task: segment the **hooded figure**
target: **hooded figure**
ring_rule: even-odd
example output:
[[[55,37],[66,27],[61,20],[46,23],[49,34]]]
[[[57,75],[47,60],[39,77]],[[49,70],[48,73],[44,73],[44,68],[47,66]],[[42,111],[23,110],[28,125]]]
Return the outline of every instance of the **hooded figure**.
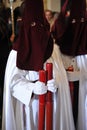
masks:
[[[50,34],[50,28],[44,16],[44,13],[43,0],[36,0],[38,1],[32,0],[25,0],[23,15],[21,23],[19,32],[19,36],[15,43],[13,43],[13,48],[10,53],[7,64],[5,74],[4,88],[3,107],[3,109],[2,130],[37,130],[38,128],[38,95],[46,93],[49,87],[42,82],[38,81],[39,77],[38,72],[40,71],[39,70],[43,69],[44,62],[51,56],[53,48],[53,41]],[[55,90],[55,86],[53,84],[53,86]],[[52,85],[54,82],[53,80]]]
[[[86,21],[87,17],[86,6],[86,0],[77,0],[75,1],[73,0],[72,3],[70,11],[70,15],[68,18],[68,20],[66,24],[66,19],[64,14],[62,10],[58,18],[55,23],[54,27],[53,28],[53,34],[56,42],[59,46],[62,56],[63,62],[65,69],[68,69],[68,67],[73,66],[73,68],[74,72],[67,72],[67,80],[74,81],[79,81],[79,89],[78,106],[78,110],[76,113],[78,112],[78,119],[76,123],[76,129],[79,130],[87,130],[87,94],[87,67],[86,69],[87,63],[87,30],[86,25],[87,25]],[[66,11],[66,8],[65,9]]]
[[[68,20],[66,24],[66,18],[65,14],[66,12],[66,8],[67,4],[64,9],[64,7],[61,9],[65,11],[61,11],[61,12],[57,20],[53,29],[54,36],[56,40],[57,43],[59,44],[61,52],[66,55],[71,56],[75,56],[85,54],[87,53],[86,38],[86,1],[84,0],[77,1],[79,0],[75,1],[77,2],[73,1],[72,2],[70,12],[70,17],[69,15]],[[67,3],[67,0],[66,1],[65,3]],[[61,32],[61,33],[59,32],[60,30]]]

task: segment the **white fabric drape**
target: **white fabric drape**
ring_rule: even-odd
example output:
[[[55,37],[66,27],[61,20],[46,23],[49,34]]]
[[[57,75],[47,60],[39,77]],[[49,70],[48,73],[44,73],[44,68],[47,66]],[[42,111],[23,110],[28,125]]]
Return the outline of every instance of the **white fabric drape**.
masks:
[[[31,97],[33,92],[32,89],[33,86],[30,86],[32,81],[34,81],[38,80],[38,73],[33,71],[29,71],[21,70],[16,67],[16,60],[17,52],[13,50],[12,50],[9,56],[6,68],[5,77],[4,91],[3,106],[3,113],[2,126],[2,130],[35,130],[33,129],[38,130],[38,99],[38,95],[33,95],[35,96]],[[26,97],[26,92],[28,93]],[[29,104],[28,102],[29,99]],[[29,97],[28,95],[29,93]]]
[[[22,100],[20,103],[19,99],[14,98],[12,95],[13,92],[17,90],[16,87],[21,86],[20,91],[19,91],[22,96],[21,90],[23,85],[24,88],[24,85],[26,90],[27,88],[28,80],[30,83],[30,81],[38,79],[38,75],[28,71],[20,70],[16,67],[16,58],[17,52],[12,50],[8,59],[5,76],[4,92],[3,105],[3,115],[2,126],[2,130],[37,130],[38,128],[38,96],[33,96],[33,98],[32,99],[29,95],[30,101],[29,105],[25,105],[24,110],[23,109],[23,105]],[[70,94],[68,81],[66,72],[61,58],[61,54],[59,49],[58,46],[55,45],[54,47],[55,51],[53,51],[52,57],[46,62],[52,62],[53,64],[53,73],[56,80],[56,83],[58,87],[58,91],[55,93],[54,94],[54,99],[53,123],[53,130],[75,130],[73,116],[72,112],[72,108]],[[32,94],[32,87],[29,92],[30,94],[31,96]],[[25,121],[24,122],[24,117],[25,117]],[[26,98],[28,98],[27,96]],[[24,115],[25,112],[25,116]],[[14,88],[16,89],[13,89]],[[27,125],[24,125],[25,124]]]
[[[86,118],[87,105],[86,107],[87,100],[86,102],[87,94],[87,55],[81,55],[83,56],[78,56],[77,59],[77,63],[80,70],[80,78],[79,82],[80,80],[79,91],[79,98],[78,113],[78,120],[77,129],[80,130],[87,130],[87,124],[86,126],[87,122],[87,116]]]
[[[32,81],[37,79],[39,77],[34,72],[30,72],[29,75],[31,76],[27,76],[28,74],[28,72],[27,71],[23,71],[19,70],[16,66],[16,51],[14,51],[12,50],[9,56],[6,69],[4,86],[4,90],[3,105],[3,113],[2,126],[2,130],[28,130],[37,129],[37,126],[35,125],[35,121],[32,108],[37,108],[39,107],[35,106],[37,107],[34,106],[39,104],[36,103],[37,101],[36,97],[31,99],[29,105],[25,105],[25,108],[24,106],[23,108],[23,103],[16,99],[16,95],[15,98],[13,97],[14,96],[14,91],[16,92],[18,88],[16,87],[21,86],[20,91],[17,92],[19,96],[20,97],[25,95],[25,97],[26,96],[26,97],[25,102],[30,99],[27,98],[30,98],[30,95],[32,95],[32,87],[28,89],[28,85],[32,78]],[[24,91],[26,90],[29,91],[29,95],[30,93],[29,97],[22,91],[21,91],[23,86],[24,88],[25,86],[25,90]],[[24,127],[24,119],[26,124]],[[37,112],[37,109],[35,109],[34,112]],[[25,110],[25,120],[24,117],[24,112]],[[29,80],[27,79],[28,77],[30,78]],[[12,97],[12,93],[13,95]],[[24,110],[22,109],[24,108]],[[24,103],[24,100],[23,101]]]
[[[22,117],[23,113],[21,112],[21,108],[22,104],[17,100],[16,102],[11,95],[11,90],[10,85],[13,74],[14,76],[15,70],[15,65],[16,59],[15,54],[13,57],[9,57],[9,60],[11,64],[7,63],[7,67],[5,76],[4,89],[3,104],[3,111],[2,126],[2,130],[15,130],[17,129],[16,124],[17,121],[15,119],[16,115],[18,115],[18,117],[16,119],[18,119],[18,123],[21,130],[24,130],[22,125],[20,124],[24,124],[21,122],[23,122]],[[20,112],[18,109],[17,111],[18,107],[20,107]],[[15,113],[13,112],[16,111]],[[13,71],[10,71],[11,70]]]
[[[53,64],[54,76],[56,80],[56,82],[58,86],[58,93],[56,94],[55,95],[56,100],[54,102],[54,120],[55,124],[53,130],[75,130],[74,121],[73,119],[72,108],[70,93],[68,81],[66,72],[61,58],[61,54],[58,46],[55,43],[54,48],[54,50],[52,56],[47,62],[52,62]]]

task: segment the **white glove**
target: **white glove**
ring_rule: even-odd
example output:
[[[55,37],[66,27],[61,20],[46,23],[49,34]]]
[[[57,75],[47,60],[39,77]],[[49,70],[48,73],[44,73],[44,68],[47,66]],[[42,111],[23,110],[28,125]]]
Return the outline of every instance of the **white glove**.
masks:
[[[34,83],[34,91],[33,89],[34,94],[41,95],[47,93],[47,86],[45,85],[46,84],[40,81],[38,81]]]
[[[47,82],[48,90],[54,93],[54,91],[55,93],[57,89],[56,84],[54,79],[49,80]]]

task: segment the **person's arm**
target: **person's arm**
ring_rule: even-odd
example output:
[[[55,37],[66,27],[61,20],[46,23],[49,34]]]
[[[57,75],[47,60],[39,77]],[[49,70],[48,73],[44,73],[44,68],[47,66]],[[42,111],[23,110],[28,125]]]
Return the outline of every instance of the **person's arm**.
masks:
[[[48,81],[47,84],[47,86],[45,83],[38,81],[38,75],[37,77],[37,81],[35,82],[32,81],[26,78],[26,77],[30,77],[29,76],[27,72],[21,72],[23,71],[18,69],[17,73],[13,76],[11,83],[12,93],[13,96],[23,103],[27,105],[29,105],[32,95],[32,93],[39,95],[47,93],[47,89],[48,90],[52,92],[55,92],[56,90],[55,81],[53,79]],[[32,72],[33,76],[36,76],[35,72],[34,71]]]
[[[33,86],[30,85],[30,81],[27,79],[26,78],[27,71],[21,70],[19,70],[16,66],[16,60],[17,52],[13,50],[12,50],[8,58],[7,65],[6,64],[5,79],[5,83],[4,81],[5,86],[8,86],[7,90],[8,89],[10,89],[11,95],[13,96],[20,101],[25,104],[28,105],[31,98],[32,93],[33,89]]]
[[[17,52],[13,50],[12,50],[9,56],[6,68],[5,77],[5,81],[6,87],[8,83],[9,88],[7,89],[10,89],[11,95],[16,98],[16,99],[20,101],[24,104],[29,105],[31,99],[32,93],[37,94],[42,94],[47,92],[47,86],[42,82],[36,81],[39,78],[35,71],[32,71],[32,74],[28,74],[30,73],[29,71],[21,70],[20,69],[16,67],[16,58]],[[35,83],[33,82],[35,79],[36,82]]]
[[[20,70],[20,69],[16,67],[16,58],[17,52],[15,51],[11,51],[10,56],[9,56],[6,68],[5,79],[5,83],[8,84],[9,84],[11,95],[21,102],[26,105],[29,105],[32,95],[32,93],[39,95],[43,94],[47,92],[47,89],[49,89],[49,84],[51,84],[52,87],[53,81],[50,83],[47,83],[47,86],[45,83],[38,81],[39,77],[38,72],[34,71],[33,70],[31,74],[31,71]]]
[[[38,75],[37,74],[37,78],[35,73],[34,70],[32,73],[34,77],[35,75],[35,80],[37,79],[37,80],[35,83],[32,79],[32,82],[30,79],[26,79],[29,78],[29,73],[26,71],[21,70],[17,69],[17,71],[13,77],[11,81],[12,95],[13,96],[23,103],[23,104],[28,105],[29,105],[32,95],[32,93],[39,95],[43,94],[47,92],[47,85],[46,87],[45,83],[38,81]]]
[[[25,74],[21,72],[20,74],[20,70],[18,70],[17,73],[16,72],[11,81],[11,88],[12,96],[13,96],[24,104],[27,105],[29,105],[32,95],[34,88],[34,83],[30,81],[27,79],[26,78],[26,72]]]

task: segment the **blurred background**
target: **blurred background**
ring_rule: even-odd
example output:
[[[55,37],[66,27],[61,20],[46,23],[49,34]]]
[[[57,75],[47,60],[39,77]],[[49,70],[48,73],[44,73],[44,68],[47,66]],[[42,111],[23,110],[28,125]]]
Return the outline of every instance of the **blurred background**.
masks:
[[[64,0],[59,1],[61,0],[44,0],[44,5],[45,9],[49,9],[55,11],[59,11],[60,9],[60,7],[61,3],[60,5],[61,1],[64,1]],[[22,0],[12,0],[14,1],[13,4],[14,8],[17,8],[15,7],[20,6],[20,4],[24,1]],[[0,0],[0,2],[4,2],[7,7],[10,7],[10,3],[9,0]],[[63,3],[64,2],[62,2],[62,3]]]

